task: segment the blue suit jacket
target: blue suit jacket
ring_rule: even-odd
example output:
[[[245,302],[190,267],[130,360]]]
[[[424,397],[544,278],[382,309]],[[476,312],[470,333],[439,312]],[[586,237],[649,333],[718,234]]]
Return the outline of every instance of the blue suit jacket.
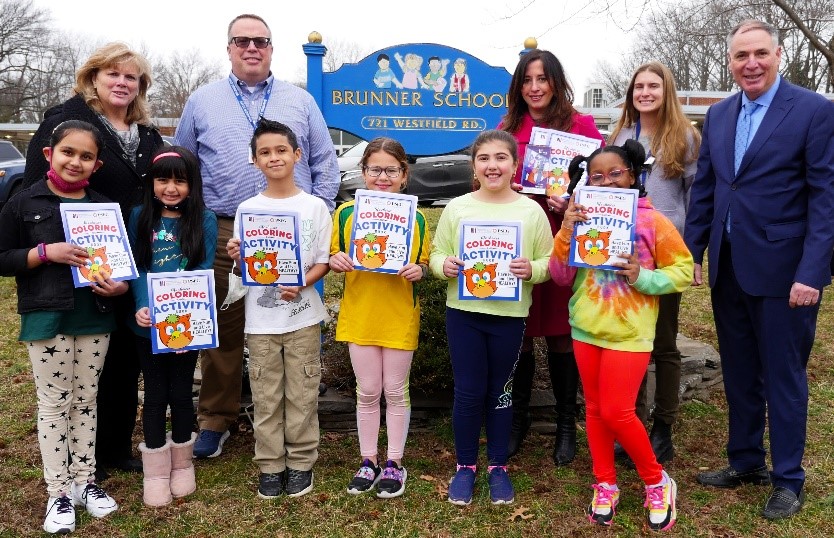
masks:
[[[834,104],[817,94],[789,83],[783,79],[740,165],[737,175],[734,171],[734,144],[737,119],[741,106],[741,92],[727,98],[709,108],[704,122],[702,143],[685,228],[685,241],[696,263],[702,263],[705,249],[709,246],[709,284],[714,287],[727,214],[731,210],[732,264],[739,284],[746,293],[754,296],[787,297],[794,281],[820,289],[831,282],[830,264],[834,242]]]

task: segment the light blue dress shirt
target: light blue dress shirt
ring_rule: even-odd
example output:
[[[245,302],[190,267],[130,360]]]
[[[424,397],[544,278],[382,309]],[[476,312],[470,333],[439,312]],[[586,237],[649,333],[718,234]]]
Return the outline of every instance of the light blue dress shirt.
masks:
[[[249,148],[254,129],[231,88],[229,80],[236,84],[251,118],[257,121],[266,88],[272,83],[272,91],[264,113],[264,117],[287,124],[296,135],[302,155],[294,170],[295,183],[299,188],[323,200],[331,212],[335,207],[334,200],[340,185],[339,169],[332,140],[322,115],[312,96],[307,91],[271,76],[251,89],[231,73],[227,78],[208,84],[195,91],[187,101],[175,134],[176,143],[190,149],[200,160],[206,205],[220,217],[233,218],[240,203],[263,191],[267,185],[264,176],[249,160]]]

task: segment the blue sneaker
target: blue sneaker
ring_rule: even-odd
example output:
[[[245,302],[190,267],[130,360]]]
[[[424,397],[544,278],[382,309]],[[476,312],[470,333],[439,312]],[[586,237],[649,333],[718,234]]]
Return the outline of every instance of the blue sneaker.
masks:
[[[465,506],[470,504],[473,497],[476,474],[474,466],[464,466],[458,465],[456,473],[452,478],[449,484],[448,491],[448,501],[453,504],[461,506]]]
[[[491,502],[494,504],[511,504],[514,500],[514,488],[504,466],[494,466],[489,469],[488,476],[488,480]]]
[[[222,452],[222,446],[231,434],[228,430],[222,433],[209,430],[200,430],[199,435],[193,447],[193,456],[196,458],[213,458],[219,456]]]

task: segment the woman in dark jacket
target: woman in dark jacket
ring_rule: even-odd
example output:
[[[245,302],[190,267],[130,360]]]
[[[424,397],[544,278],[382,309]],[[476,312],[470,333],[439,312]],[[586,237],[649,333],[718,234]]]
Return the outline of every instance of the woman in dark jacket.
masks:
[[[43,120],[28,147],[24,181],[24,188],[44,180],[48,164],[43,157],[42,149],[46,147],[53,129],[63,121],[74,119],[86,121],[99,129],[106,142],[98,156],[105,164],[90,177],[90,187],[121,206],[123,215],[128,215],[131,207],[142,201],[142,176],[148,168],[155,150],[164,145],[161,136],[150,120],[147,93],[152,81],[149,63],[143,56],[121,43],[110,43],[94,52],[76,74],[75,95],[65,102],[46,111]],[[107,476],[100,470],[108,468],[142,472],[141,462],[133,457],[131,440],[137,416],[139,366],[133,335],[126,322],[135,311],[131,294],[126,294],[115,299],[117,329],[113,332],[99,383],[98,401],[99,407],[96,452],[99,480]]]

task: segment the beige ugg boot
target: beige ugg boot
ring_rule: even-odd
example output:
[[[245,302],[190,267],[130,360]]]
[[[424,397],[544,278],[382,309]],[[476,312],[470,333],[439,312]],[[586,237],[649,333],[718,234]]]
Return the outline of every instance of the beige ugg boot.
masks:
[[[158,507],[166,505],[172,502],[172,497],[170,487],[171,465],[171,447],[169,441],[162,447],[154,449],[149,449],[144,442],[140,443],[139,448],[142,458],[144,476],[143,481],[143,500],[146,505],[152,507]]]
[[[193,432],[190,441],[182,443],[176,443],[171,440],[171,435],[169,432],[168,439],[171,449],[170,491],[174,498],[183,497],[195,492],[196,488],[195,472],[193,462],[193,448],[197,435]]]

